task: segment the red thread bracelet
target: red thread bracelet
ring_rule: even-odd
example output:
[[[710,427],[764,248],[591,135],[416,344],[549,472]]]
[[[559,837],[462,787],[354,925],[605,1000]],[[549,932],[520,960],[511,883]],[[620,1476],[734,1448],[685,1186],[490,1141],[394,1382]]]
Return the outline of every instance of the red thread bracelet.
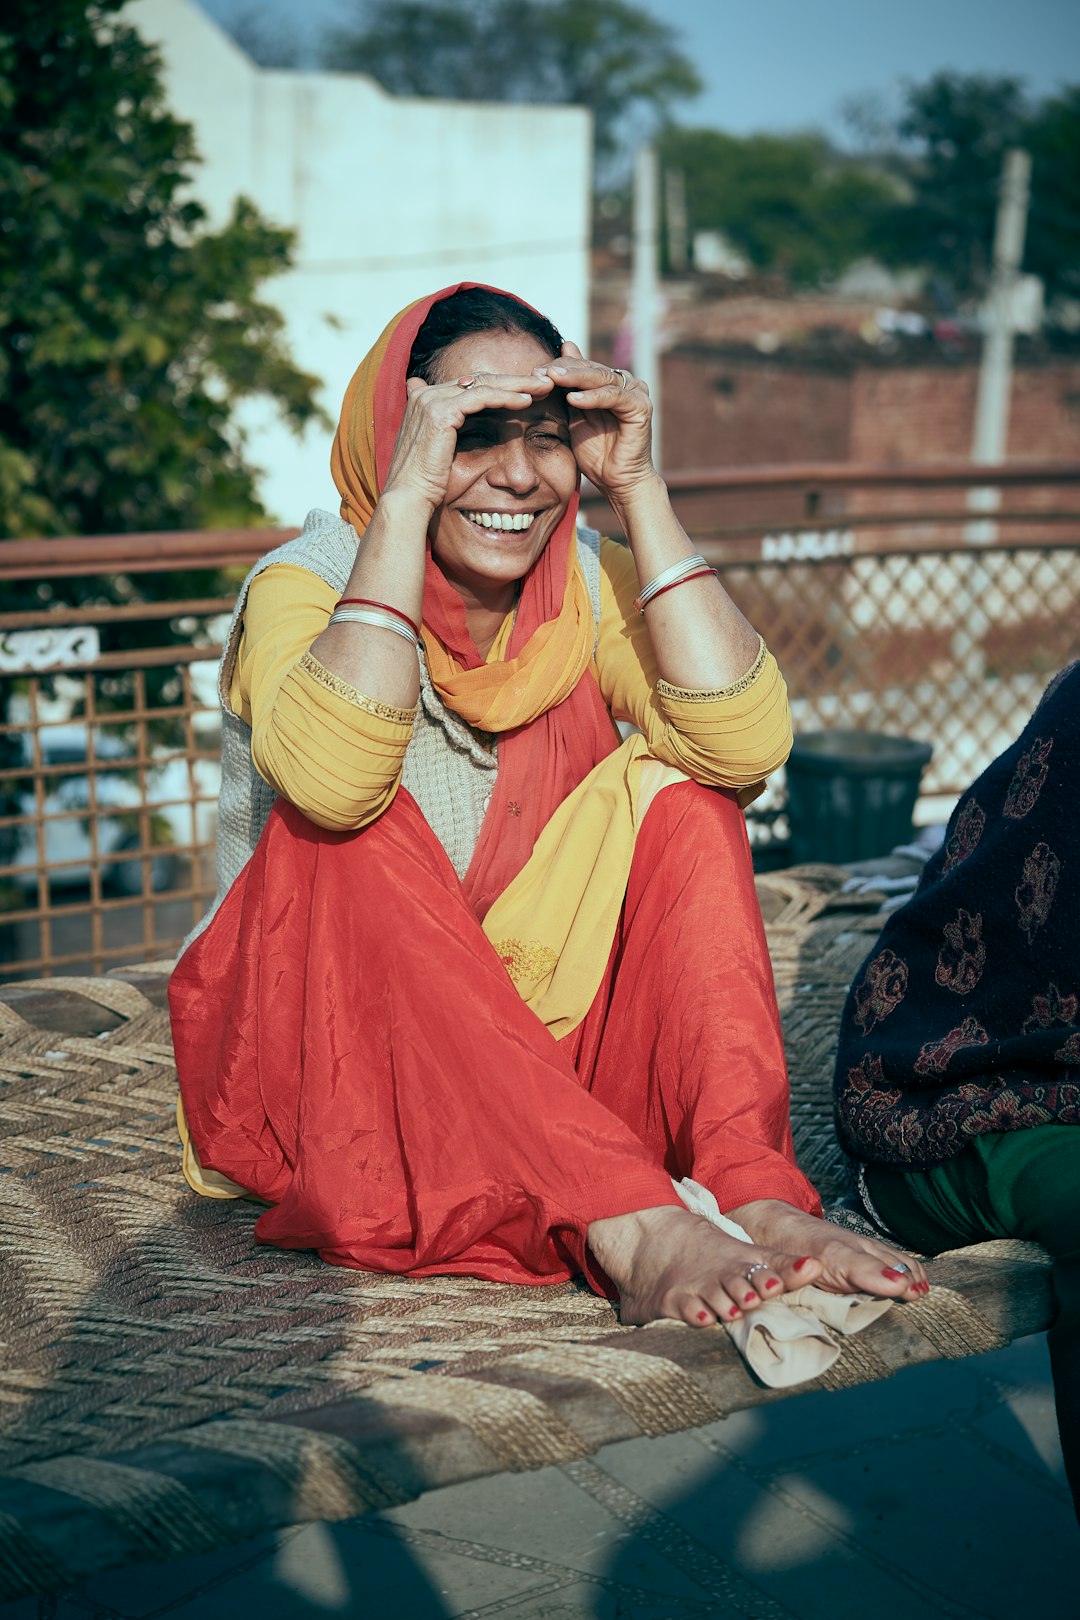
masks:
[[[644,616],[645,607],[650,605],[671,590],[675,589],[691,580],[708,575],[715,577],[716,571],[713,567],[699,568],[655,592],[639,611]]]
[[[337,607],[352,605],[375,608],[389,613],[399,618],[408,626],[419,641],[421,633],[418,625],[407,615],[401,610],[388,604],[370,599],[354,598],[342,598],[337,602]]]

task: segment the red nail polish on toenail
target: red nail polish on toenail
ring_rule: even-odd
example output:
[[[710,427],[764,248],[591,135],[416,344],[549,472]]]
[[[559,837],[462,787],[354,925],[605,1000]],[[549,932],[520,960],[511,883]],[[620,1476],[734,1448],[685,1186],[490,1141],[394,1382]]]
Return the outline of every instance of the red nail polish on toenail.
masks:
[[[738,1317],[740,1314],[738,1306],[733,1306],[728,1313],[729,1319]]]
[[[751,1292],[744,1295],[744,1302],[752,1302],[757,1298],[756,1294]]]
[[[710,1319],[710,1314],[706,1311],[703,1310],[696,1314],[698,1322],[707,1323]]]
[[[892,1268],[884,1268],[882,1272],[883,1276],[891,1280],[902,1280],[905,1274]]]
[[[809,1261],[811,1257],[805,1256],[797,1260],[793,1265],[793,1271],[800,1271]]]
[[[765,1284],[767,1290],[774,1289],[779,1285],[777,1279],[771,1277]]]

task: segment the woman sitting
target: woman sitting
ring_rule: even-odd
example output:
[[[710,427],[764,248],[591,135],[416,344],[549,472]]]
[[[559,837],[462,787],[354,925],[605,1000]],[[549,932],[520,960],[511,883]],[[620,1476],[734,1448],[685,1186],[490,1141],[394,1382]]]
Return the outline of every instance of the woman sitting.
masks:
[[[950,821],[943,847],[927,865],[914,898],[892,916],[856,980],[844,1012],[836,1075],[837,1114],[841,1140],[862,1166],[863,1201],[878,1225],[926,1254],[998,1237],[1041,1242],[1051,1254],[1059,1315],[1048,1336],[1063,1450],[1075,1501],[1080,1500],[1080,1022],[1080,661],[1057,676],[1022,734],[963,795]]]
[[[457,1273],[516,1283],[554,1283],[582,1270],[596,1288],[619,1293],[623,1321],[731,1319],[804,1282],[910,1299],[928,1287],[921,1268],[895,1248],[821,1223],[817,1196],[793,1161],[779,1023],[741,807],[785,755],[791,734],[783,680],[763,644],[687,541],[650,459],[650,401],[644,384],[587,359],[524,303],[490,289],[460,286],[419,301],[392,321],[349,385],[331,459],[343,517],[311,513],[302,536],[261,561],[243,589],[223,662],[224,738],[217,908],[177,965],[170,997],[193,1186],[210,1193],[250,1192],[269,1203],[256,1235],[284,1247],[313,1247],[334,1264],[410,1274]],[[622,522],[629,550],[575,527],[580,473],[604,491]],[[701,1182],[752,1238],[751,1248],[684,1208],[672,1177]],[[614,721],[631,721],[639,733],[620,746]]]

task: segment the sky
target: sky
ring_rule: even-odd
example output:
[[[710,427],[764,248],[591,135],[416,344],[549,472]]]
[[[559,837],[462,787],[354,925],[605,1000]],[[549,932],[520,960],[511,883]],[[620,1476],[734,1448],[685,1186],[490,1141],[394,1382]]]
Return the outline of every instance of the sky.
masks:
[[[815,127],[843,139],[842,107],[849,98],[875,94],[895,104],[904,80],[923,80],[940,69],[1020,76],[1037,96],[1052,93],[1064,83],[1080,83],[1080,0],[849,0],[635,0],[680,33],[680,47],[694,63],[707,86],[702,95],[679,109],[678,122],[721,128],[740,134],[763,129],[782,131]],[[259,10],[312,43],[323,26],[348,21],[362,9],[356,0],[242,0],[198,0],[219,21],[236,11]]]

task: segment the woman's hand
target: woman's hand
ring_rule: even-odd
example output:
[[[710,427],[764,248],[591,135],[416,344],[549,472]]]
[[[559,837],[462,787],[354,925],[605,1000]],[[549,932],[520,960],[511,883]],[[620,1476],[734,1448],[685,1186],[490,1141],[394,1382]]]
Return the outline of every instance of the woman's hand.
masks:
[[[617,506],[624,506],[638,489],[655,483],[659,476],[652,462],[651,443],[652,403],[645,383],[609,366],[584,358],[575,344],[566,341],[560,359],[538,369],[537,374],[549,376],[565,391],[569,409],[571,443],[581,472]]]
[[[457,445],[457,436],[469,416],[492,410],[519,410],[551,392],[555,381],[542,375],[506,376],[480,373],[448,382],[429,385],[419,378],[409,378],[406,384],[408,398],[382,493],[405,492],[422,498],[433,512],[445,497]]]

